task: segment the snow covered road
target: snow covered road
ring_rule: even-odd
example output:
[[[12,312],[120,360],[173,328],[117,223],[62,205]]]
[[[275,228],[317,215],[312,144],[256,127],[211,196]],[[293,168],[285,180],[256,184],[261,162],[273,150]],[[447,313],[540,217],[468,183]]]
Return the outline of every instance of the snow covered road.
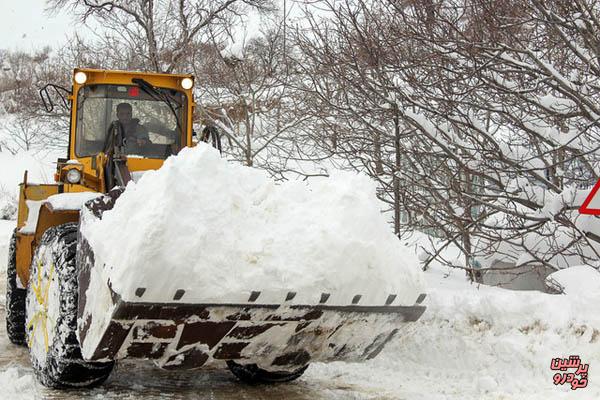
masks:
[[[181,372],[164,371],[153,367],[151,363],[136,364],[125,362],[118,365],[107,382],[102,387],[92,390],[62,392],[44,388],[35,382],[28,358],[26,349],[10,346],[4,336],[4,327],[1,331],[0,348],[3,354],[0,358],[0,399],[131,399],[260,399],[362,399],[379,398],[377,392],[346,382],[343,378],[331,381],[326,378],[304,379],[292,384],[279,385],[270,387],[262,386],[253,387],[239,383],[227,370],[203,370],[192,372],[187,371]]]
[[[5,270],[8,244],[15,222],[0,220],[0,319],[0,399],[138,399],[191,399],[289,399],[293,400],[308,399],[368,399],[379,398],[400,399],[405,398],[394,393],[383,394],[379,388],[361,384],[365,379],[356,382],[341,371],[323,369],[320,365],[311,366],[304,377],[293,383],[270,386],[249,386],[238,382],[226,368],[203,369],[196,371],[165,371],[155,367],[151,362],[144,363],[122,362],[117,365],[109,379],[102,387],[92,390],[73,391],[67,392],[47,389],[36,382],[26,348],[13,345],[6,338],[4,301],[5,283]]]

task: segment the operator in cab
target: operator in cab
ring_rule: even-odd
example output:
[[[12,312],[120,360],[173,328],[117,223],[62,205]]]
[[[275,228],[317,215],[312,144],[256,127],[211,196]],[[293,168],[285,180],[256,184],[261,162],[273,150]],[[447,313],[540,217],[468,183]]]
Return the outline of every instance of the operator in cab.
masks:
[[[128,145],[135,143],[139,146],[144,146],[149,142],[148,129],[142,125],[140,123],[139,119],[132,117],[132,106],[128,103],[123,102],[117,105],[116,111],[117,117],[123,127],[126,140]]]

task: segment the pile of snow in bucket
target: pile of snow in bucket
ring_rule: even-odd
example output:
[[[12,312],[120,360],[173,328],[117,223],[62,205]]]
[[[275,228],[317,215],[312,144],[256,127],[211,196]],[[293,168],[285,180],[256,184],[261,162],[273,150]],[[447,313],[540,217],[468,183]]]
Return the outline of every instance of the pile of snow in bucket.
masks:
[[[201,145],[195,148],[185,149],[176,157],[169,158],[160,170],[147,172],[137,183],[130,182],[112,210],[104,212],[102,219],[85,218],[81,230],[94,250],[96,265],[100,265],[113,290],[125,300],[141,300],[134,295],[137,288],[146,288],[143,301],[171,301],[176,290],[186,290],[181,302],[246,302],[251,291],[261,291],[260,303],[281,303],[290,291],[298,293],[292,303],[317,303],[322,293],[331,293],[330,303],[349,304],[356,294],[362,294],[360,305],[374,304],[383,305],[390,294],[397,295],[393,304],[413,304],[422,291],[423,280],[418,261],[412,251],[402,245],[392,232],[381,212],[375,193],[375,184],[366,176],[342,172],[308,183],[299,181],[276,183],[262,171],[225,161],[212,147]]]

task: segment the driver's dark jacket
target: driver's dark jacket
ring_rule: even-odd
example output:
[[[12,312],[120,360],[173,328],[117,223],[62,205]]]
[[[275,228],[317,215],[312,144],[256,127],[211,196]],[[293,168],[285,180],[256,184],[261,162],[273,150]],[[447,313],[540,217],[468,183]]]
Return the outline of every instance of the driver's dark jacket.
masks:
[[[127,141],[134,141],[140,139],[145,140],[149,142],[148,129],[139,123],[139,119],[133,117],[128,124],[122,123],[125,133],[125,137]]]

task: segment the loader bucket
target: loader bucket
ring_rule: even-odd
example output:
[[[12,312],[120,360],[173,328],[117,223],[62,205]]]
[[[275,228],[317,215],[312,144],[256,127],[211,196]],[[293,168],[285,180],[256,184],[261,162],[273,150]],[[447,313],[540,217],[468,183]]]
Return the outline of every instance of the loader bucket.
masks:
[[[295,292],[287,292],[277,301],[272,301],[275,295],[257,291],[249,291],[246,302],[231,304],[193,304],[182,301],[184,289],[168,295],[172,300],[160,303],[144,301],[145,288],[138,288],[135,293],[137,301],[125,301],[111,289],[110,282],[103,277],[101,266],[95,265],[94,253],[84,237],[80,236],[78,251],[79,275],[78,335],[84,359],[100,361],[130,358],[152,359],[159,366],[166,369],[186,369],[197,368],[216,360],[233,360],[242,364],[256,364],[264,369],[274,371],[293,371],[314,361],[362,361],[375,357],[389,340],[407,323],[415,321],[423,314],[425,307],[421,305],[425,295],[418,296],[412,306],[395,305],[395,294],[390,294],[382,305],[360,305],[360,294],[355,295],[346,305],[331,304],[329,293],[322,293],[316,304],[294,304]],[[111,208],[120,192],[114,191],[107,196],[88,202],[84,211],[100,218],[103,211]]]

